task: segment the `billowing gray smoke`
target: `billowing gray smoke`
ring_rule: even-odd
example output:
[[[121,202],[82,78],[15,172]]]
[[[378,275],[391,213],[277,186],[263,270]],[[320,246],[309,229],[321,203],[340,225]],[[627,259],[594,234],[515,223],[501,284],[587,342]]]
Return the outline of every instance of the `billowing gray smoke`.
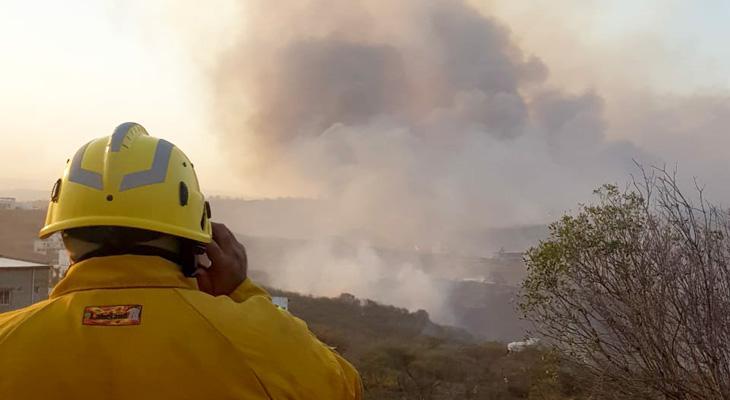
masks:
[[[306,229],[314,237],[348,237],[383,246],[459,253],[474,248],[479,233],[488,227],[542,223],[590,195],[591,190],[602,183],[623,180],[633,167],[632,158],[646,160],[646,156],[629,143],[606,140],[601,99],[596,93],[569,94],[545,85],[548,69],[539,59],[526,55],[512,42],[508,29],[459,0],[407,0],[395,2],[333,1],[249,2],[246,22],[237,43],[225,53],[215,76],[216,109],[229,155],[241,172],[241,182],[250,190],[271,195],[306,196],[327,199],[325,210]],[[367,277],[389,273],[391,266],[365,262],[372,257],[366,252],[354,263],[336,258],[319,246],[296,258],[283,284],[291,288],[335,295],[345,290],[414,307],[414,296],[424,296],[419,304],[433,304],[434,292],[420,276],[414,289],[405,289],[401,301],[361,283],[378,281]],[[337,276],[342,282],[318,282],[319,276]],[[410,274],[391,273],[407,286]],[[299,276],[304,257],[307,272]],[[336,274],[345,263],[349,272]],[[293,219],[292,229],[303,222]]]

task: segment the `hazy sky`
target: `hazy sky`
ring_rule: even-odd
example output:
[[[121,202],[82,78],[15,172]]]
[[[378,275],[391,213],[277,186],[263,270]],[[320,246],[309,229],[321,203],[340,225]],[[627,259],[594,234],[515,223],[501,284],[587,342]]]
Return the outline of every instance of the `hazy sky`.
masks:
[[[239,1],[215,1],[196,9],[197,2],[151,1],[24,1],[0,0],[0,47],[3,51],[0,81],[0,119],[2,126],[0,189],[48,189],[75,150],[91,138],[109,134],[119,122],[139,121],[154,135],[165,137],[182,148],[195,163],[205,191],[216,193],[257,196],[255,189],[239,186],[227,158],[221,157],[215,127],[208,74],[238,29],[245,23]],[[565,0],[497,1],[483,0],[472,3],[510,28],[515,42],[527,53],[540,57],[550,70],[549,81],[568,90],[596,89],[604,98],[609,119],[619,104],[638,91],[692,95],[699,93],[725,94],[730,88],[729,2],[721,0],[683,1],[605,1]],[[625,138],[643,145],[641,136],[628,130],[608,129],[608,137]],[[703,158],[702,152],[687,157]],[[671,152],[664,159],[672,160]]]
[[[204,77],[206,61],[190,56],[195,35],[215,35],[215,24],[204,21],[205,16],[195,17],[200,26],[191,26],[191,33],[182,32],[173,24],[174,16],[166,11],[163,2],[146,8],[142,2],[84,1],[2,1],[0,5],[0,46],[3,50],[0,80],[0,118],[3,122],[3,144],[0,148],[0,157],[5,167],[0,174],[0,186],[8,188],[46,189],[59,174],[65,162],[79,146],[94,137],[109,135],[116,125],[125,121],[141,122],[151,134],[167,138],[182,148],[195,163],[205,188],[211,191],[227,191],[225,162],[217,155],[217,142],[208,132],[208,103]]]

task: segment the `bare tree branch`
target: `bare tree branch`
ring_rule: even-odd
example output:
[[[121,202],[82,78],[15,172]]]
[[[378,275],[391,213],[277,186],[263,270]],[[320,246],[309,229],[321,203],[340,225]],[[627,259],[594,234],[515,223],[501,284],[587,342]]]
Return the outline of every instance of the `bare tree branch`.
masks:
[[[535,323],[539,333],[592,374],[598,391],[610,390],[618,396],[664,399],[730,399],[730,252],[730,223],[727,212],[707,202],[704,188],[695,178],[692,198],[683,193],[677,182],[677,172],[655,167],[646,169],[637,163],[641,176],[632,178],[631,186],[623,192],[609,184],[597,191],[599,202],[595,205],[581,205],[578,215],[565,217],[551,225],[551,237],[529,252],[527,258],[529,273],[525,281],[520,305],[526,317]]]

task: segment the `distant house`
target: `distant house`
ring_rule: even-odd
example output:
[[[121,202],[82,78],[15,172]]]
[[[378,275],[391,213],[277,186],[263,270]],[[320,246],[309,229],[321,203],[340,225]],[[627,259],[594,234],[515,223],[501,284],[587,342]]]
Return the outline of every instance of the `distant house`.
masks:
[[[9,311],[25,307],[34,303],[48,298],[50,273],[51,267],[48,265],[40,264],[22,260],[0,257],[0,313]]]
[[[15,209],[16,207],[16,199],[12,197],[0,197],[0,209]]]
[[[70,264],[70,259],[68,253],[65,249],[64,244],[59,234],[55,234],[46,239],[35,239],[33,249],[34,253],[46,256],[46,262],[48,262],[52,265],[51,280],[52,286],[60,280],[65,274]]]
[[[59,250],[63,250],[65,248],[61,237],[58,233],[45,239],[36,239],[34,242],[33,249],[35,253],[39,254],[48,255],[50,251],[50,253],[56,254]]]
[[[495,254],[495,259],[500,262],[517,263],[522,263],[524,258],[525,254],[524,252],[518,252],[506,251],[502,248]]]

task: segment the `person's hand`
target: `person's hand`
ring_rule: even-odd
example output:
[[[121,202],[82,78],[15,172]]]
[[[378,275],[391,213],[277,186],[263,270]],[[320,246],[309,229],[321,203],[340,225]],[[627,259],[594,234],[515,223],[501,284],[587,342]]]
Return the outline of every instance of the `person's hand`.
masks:
[[[224,224],[212,223],[213,241],[207,245],[206,254],[211,263],[208,267],[199,267],[195,274],[200,290],[214,296],[231,294],[247,277],[247,258],[245,248]]]

